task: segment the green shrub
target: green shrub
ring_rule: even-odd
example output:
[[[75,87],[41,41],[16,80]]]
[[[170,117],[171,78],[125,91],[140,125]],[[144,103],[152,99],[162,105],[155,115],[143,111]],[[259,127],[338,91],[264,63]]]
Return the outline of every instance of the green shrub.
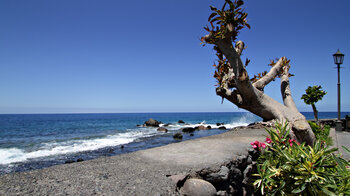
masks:
[[[329,137],[330,131],[330,126],[328,125],[317,125],[317,123],[310,121],[308,121],[308,122],[312,129],[315,135],[316,139],[320,140],[326,143],[327,146],[331,146],[333,143],[332,139],[333,138]]]
[[[336,155],[332,154],[337,150],[336,148],[330,149],[319,139],[316,140],[314,147],[308,146],[304,144],[299,144],[294,140],[289,138],[289,132],[288,125],[276,124],[274,129],[266,130],[271,137],[266,138],[266,143],[256,141],[251,143],[254,148],[260,151],[260,155],[257,161],[257,173],[252,175],[255,178],[254,187],[264,195],[350,195],[350,177],[349,162]]]

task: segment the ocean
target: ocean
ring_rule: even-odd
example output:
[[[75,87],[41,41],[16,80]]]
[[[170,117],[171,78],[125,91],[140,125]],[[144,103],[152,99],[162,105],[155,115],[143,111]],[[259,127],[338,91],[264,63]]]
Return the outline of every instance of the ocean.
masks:
[[[188,127],[193,127],[201,125],[212,126],[211,130],[196,131],[193,135],[184,132],[182,141],[223,133],[232,128],[239,126],[244,126],[254,122],[261,121],[262,119],[250,113],[242,112],[235,112],[233,113],[127,113],[105,114],[17,114],[10,115],[0,114],[0,175],[13,172],[25,171],[47,167],[60,164],[64,164],[68,161],[75,161],[79,159],[88,160],[104,156],[112,156],[160,146],[175,142],[180,142],[172,137],[176,132],[181,132],[181,128]],[[143,124],[150,118],[163,122],[162,127],[166,122],[171,124],[166,127],[169,131],[166,133],[157,131],[157,128],[136,126]],[[319,112],[319,118],[337,118],[337,112]],[[313,112],[303,113],[307,119],[313,119]],[[217,123],[223,123],[227,130],[218,129]],[[177,123],[182,119],[185,123]],[[343,113],[342,117],[349,113]]]

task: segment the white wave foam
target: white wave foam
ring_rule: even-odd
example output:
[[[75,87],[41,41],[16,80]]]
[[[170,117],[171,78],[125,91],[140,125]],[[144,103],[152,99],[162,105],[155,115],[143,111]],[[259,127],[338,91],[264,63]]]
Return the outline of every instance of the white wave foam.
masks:
[[[171,130],[178,130],[182,128],[189,127],[190,127],[194,128],[202,125],[205,126],[211,126],[212,129],[217,129],[222,126],[225,126],[227,130],[228,129],[231,129],[240,126],[246,126],[256,121],[257,120],[255,116],[253,114],[249,113],[244,113],[238,120],[236,119],[229,123],[221,125],[206,123],[206,121],[202,121],[201,123],[194,123],[196,124],[188,123],[185,124],[179,123],[170,124],[166,126],[164,125],[166,124],[162,124],[159,126],[164,126],[168,129]]]
[[[106,147],[111,146],[115,146],[129,143],[134,141],[137,139],[145,137],[149,137],[153,135],[160,134],[155,130],[148,129],[141,131],[132,131],[124,133],[120,133],[115,135],[110,135],[103,138],[99,138],[90,140],[74,140],[63,142],[59,142],[45,143],[42,147],[37,150],[29,152],[25,152],[24,150],[16,148],[4,149],[0,149],[0,164],[9,164],[17,162],[23,162],[32,159],[56,155],[66,154],[87,151],[95,150]]]

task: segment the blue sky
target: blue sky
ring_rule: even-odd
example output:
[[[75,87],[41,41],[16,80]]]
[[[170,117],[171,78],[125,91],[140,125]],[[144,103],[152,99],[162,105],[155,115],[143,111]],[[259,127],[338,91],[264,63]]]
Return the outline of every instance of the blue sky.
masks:
[[[215,95],[215,81],[213,77],[215,54],[211,46],[202,47],[199,40],[205,33],[202,27],[206,25],[210,12],[209,5],[221,6],[224,0],[175,0],[124,1],[106,0],[62,0],[58,1],[36,0],[26,1],[0,0],[0,113],[49,113],[90,112],[197,112],[216,111],[220,112],[243,111],[227,101],[220,105],[221,99]],[[250,75],[266,70],[270,59],[285,56],[291,60],[291,72],[296,75],[290,79],[293,96],[300,111],[311,111],[311,106],[306,105],[299,99],[308,85],[320,85],[329,93],[317,105],[319,111],[336,111],[336,92],[337,74],[332,56],[338,48],[345,54],[344,67],[341,71],[342,111],[350,111],[350,60],[350,11],[350,1],[346,0],[325,1],[327,0],[312,1],[250,0],[245,5],[251,30],[243,30],[239,37],[248,47],[244,52],[243,60],[247,57],[252,60],[247,69]],[[277,80],[266,88],[265,92],[281,102],[280,82]]]

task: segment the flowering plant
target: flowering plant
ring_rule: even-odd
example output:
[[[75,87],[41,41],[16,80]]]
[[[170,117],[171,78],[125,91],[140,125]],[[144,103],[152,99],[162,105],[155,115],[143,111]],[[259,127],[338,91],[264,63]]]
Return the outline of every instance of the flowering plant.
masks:
[[[257,141],[250,144],[256,149],[259,149],[260,155],[257,161],[257,173],[252,176],[256,178],[254,184],[257,190],[260,190],[261,194],[272,195],[350,195],[350,178],[349,161],[344,160],[339,156],[332,153],[338,150],[336,148],[330,149],[320,140],[317,139],[313,147],[305,145],[304,143],[300,144],[294,139],[290,138],[288,124],[281,124],[277,123],[274,129],[265,129],[269,135],[266,139],[266,143],[264,147],[261,142]]]
[[[251,143],[251,144],[254,149],[258,149],[262,147],[262,148],[266,148],[266,144],[262,142],[256,141],[254,142]]]

